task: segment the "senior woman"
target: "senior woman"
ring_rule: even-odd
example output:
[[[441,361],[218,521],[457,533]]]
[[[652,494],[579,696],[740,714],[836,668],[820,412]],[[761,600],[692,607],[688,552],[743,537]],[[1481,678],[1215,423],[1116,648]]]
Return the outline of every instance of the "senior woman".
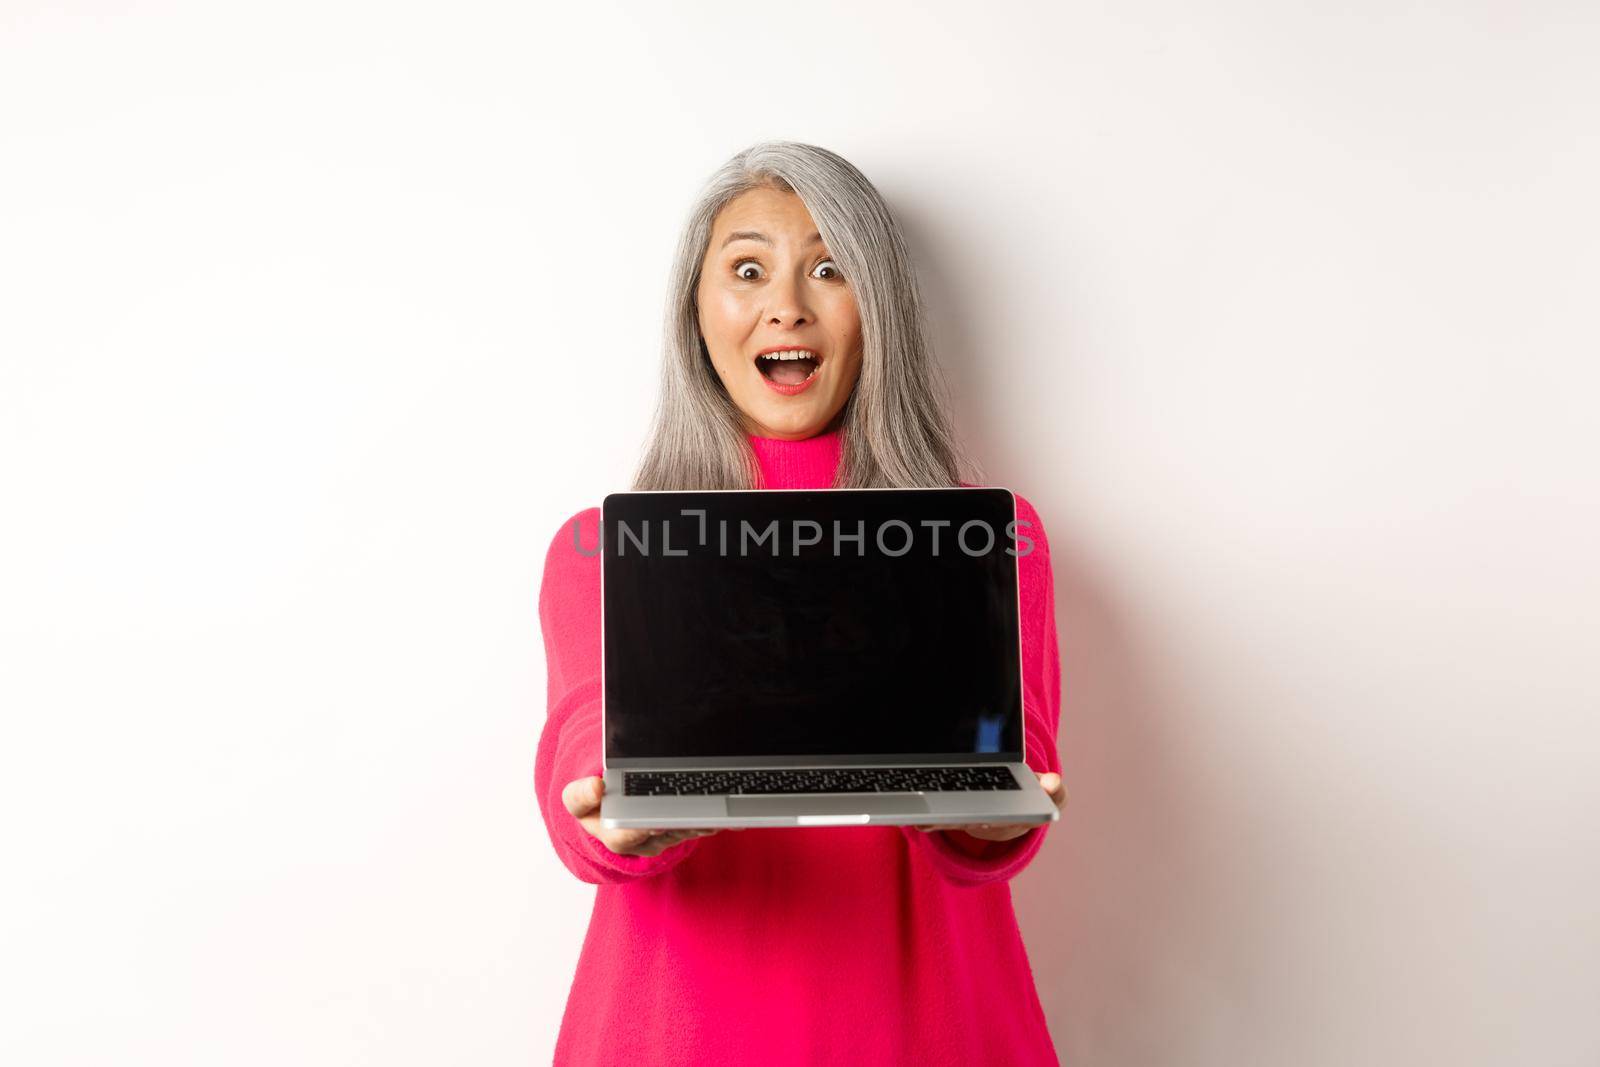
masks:
[[[536,796],[557,853],[574,876],[599,887],[556,1045],[556,1064],[789,1065],[1037,1065],[1057,1063],[1013,910],[1008,882],[1033,859],[1048,830],[1045,826],[789,828],[732,832],[607,829],[601,826],[600,582],[597,543],[599,509],[575,514],[550,543],[538,601],[548,663],[549,705],[536,759]],[[965,486],[941,380],[930,353],[912,265],[900,228],[877,191],[855,167],[829,150],[791,142],[766,142],[738,154],[713,175],[687,221],[671,279],[661,393],[650,438],[631,487],[640,490]],[[1019,557],[1027,760],[1059,807],[1067,801],[1055,741],[1059,715],[1059,666],[1048,541],[1035,509],[1018,493],[1019,528],[1034,544]]]

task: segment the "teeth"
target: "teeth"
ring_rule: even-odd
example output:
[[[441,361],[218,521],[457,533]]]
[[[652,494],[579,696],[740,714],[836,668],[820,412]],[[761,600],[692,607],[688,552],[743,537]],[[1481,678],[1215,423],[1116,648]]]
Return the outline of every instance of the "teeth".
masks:
[[[794,360],[805,358],[818,359],[817,354],[811,350],[799,349],[789,349],[766,353],[757,358],[780,360]]]

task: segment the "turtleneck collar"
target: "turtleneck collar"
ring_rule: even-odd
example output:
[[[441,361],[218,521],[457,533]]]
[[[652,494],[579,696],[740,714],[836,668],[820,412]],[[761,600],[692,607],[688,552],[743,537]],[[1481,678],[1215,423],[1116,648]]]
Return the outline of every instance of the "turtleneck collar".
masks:
[[[760,467],[764,489],[823,489],[831,487],[842,455],[842,431],[836,428],[802,440],[786,440],[747,434]]]

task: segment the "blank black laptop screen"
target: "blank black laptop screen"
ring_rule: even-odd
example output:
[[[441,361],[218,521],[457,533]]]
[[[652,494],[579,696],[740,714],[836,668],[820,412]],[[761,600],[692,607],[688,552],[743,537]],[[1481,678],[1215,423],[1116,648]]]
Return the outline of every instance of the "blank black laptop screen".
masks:
[[[1021,761],[1022,733],[1017,558],[1032,549],[1027,526],[1017,528],[1013,495],[1001,487],[947,489],[779,490],[610,494],[603,503],[600,531],[603,593],[605,743],[607,760],[739,757],[827,757],[855,763],[888,756]],[[596,531],[590,530],[582,549],[593,553]]]

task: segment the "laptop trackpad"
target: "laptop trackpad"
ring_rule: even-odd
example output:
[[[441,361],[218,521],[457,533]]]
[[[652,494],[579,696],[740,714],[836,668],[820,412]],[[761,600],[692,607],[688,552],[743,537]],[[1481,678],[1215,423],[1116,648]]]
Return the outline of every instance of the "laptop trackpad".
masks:
[[[914,794],[851,795],[734,795],[725,797],[729,816],[843,815],[863,814],[878,815],[893,815],[926,813],[930,810],[924,797]]]

